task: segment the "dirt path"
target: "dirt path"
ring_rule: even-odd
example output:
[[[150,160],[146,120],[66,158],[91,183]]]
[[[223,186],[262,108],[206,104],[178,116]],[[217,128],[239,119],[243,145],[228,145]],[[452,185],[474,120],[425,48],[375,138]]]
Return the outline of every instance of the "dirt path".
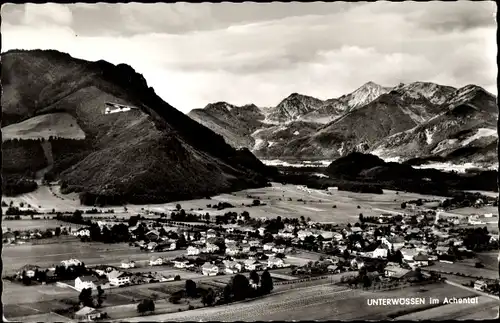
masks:
[[[44,175],[53,168],[54,159],[53,158],[52,149],[52,145],[50,141],[46,140],[43,140],[41,144],[46,160],[47,160],[48,166],[40,170],[36,173],[36,179],[38,180],[42,180]]]

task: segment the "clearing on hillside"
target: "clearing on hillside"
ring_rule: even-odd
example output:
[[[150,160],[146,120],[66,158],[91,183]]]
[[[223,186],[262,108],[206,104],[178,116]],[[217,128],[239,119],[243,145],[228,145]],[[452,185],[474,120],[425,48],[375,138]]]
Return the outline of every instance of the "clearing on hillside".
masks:
[[[48,140],[50,136],[68,139],[72,139],[81,140],[85,139],[85,134],[78,124],[75,118],[67,113],[52,113],[37,116],[18,123],[7,126],[2,129],[2,141],[6,141],[16,139],[30,140],[43,139]]]

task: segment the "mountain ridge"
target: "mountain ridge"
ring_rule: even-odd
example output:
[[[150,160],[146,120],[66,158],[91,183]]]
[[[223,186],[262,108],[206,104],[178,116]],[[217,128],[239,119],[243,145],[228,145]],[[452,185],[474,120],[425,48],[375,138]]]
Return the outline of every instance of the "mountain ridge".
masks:
[[[419,139],[412,149],[413,155],[408,154],[404,147],[390,147],[394,150],[389,152],[383,149],[392,136],[402,136],[415,128],[423,129],[435,122],[443,122],[442,129],[449,128],[454,123],[459,122],[455,130],[449,132],[464,130],[473,127],[463,105],[479,111],[482,117],[486,119],[485,129],[491,129],[498,115],[498,109],[495,96],[477,85],[469,85],[459,88],[428,82],[401,83],[393,87],[385,87],[369,81],[352,92],[333,99],[321,100],[303,94],[293,93],[279,103],[276,107],[258,108],[265,117],[260,126],[254,125],[247,145],[260,159],[288,159],[293,158],[300,160],[335,159],[353,151],[380,153],[381,157],[392,159],[399,155],[409,159],[418,158],[428,159],[433,156]],[[476,141],[473,149],[491,149],[491,140],[495,141],[495,136],[490,136],[490,140]],[[451,160],[462,162],[468,158],[456,158],[452,149],[449,153],[454,156]],[[286,108],[294,113],[283,112],[283,102],[287,102]],[[268,118],[279,114],[282,118]],[[484,134],[491,130],[480,130]],[[491,157],[486,163],[494,162]],[[296,108],[290,104],[296,101]],[[469,138],[462,138],[467,143]],[[455,150],[463,147],[455,146]],[[471,132],[470,136],[477,135]]]
[[[237,150],[225,142],[223,137],[188,117],[158,97],[142,75],[126,64],[115,65],[102,60],[93,62],[73,58],[67,54],[56,51],[18,51],[2,53],[2,80],[4,92],[2,103],[3,122],[2,127],[24,121],[39,115],[60,112],[68,113],[77,120],[79,127],[84,131],[89,144],[87,152],[77,156],[68,152],[54,159],[56,173],[50,174],[60,179],[64,192],[81,192],[85,203],[121,203],[128,202],[141,204],[207,196],[216,193],[267,185],[266,173],[273,172],[245,150]],[[139,107],[125,113],[103,115],[104,103],[110,101]],[[13,150],[6,150],[2,157],[5,162],[14,157]],[[18,162],[29,164],[29,159]],[[70,139],[67,146],[74,145]]]

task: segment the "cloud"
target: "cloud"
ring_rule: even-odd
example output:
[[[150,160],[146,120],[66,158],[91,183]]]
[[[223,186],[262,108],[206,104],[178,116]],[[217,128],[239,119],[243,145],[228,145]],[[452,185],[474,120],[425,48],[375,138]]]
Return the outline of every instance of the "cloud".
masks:
[[[33,26],[39,26],[43,25],[52,24],[64,26],[69,26],[72,22],[73,19],[71,10],[67,7],[63,5],[51,3],[46,4],[25,4],[24,12],[24,16],[22,20],[22,24]]]
[[[428,4],[428,10],[420,12],[412,17],[410,20],[422,27],[442,32],[451,31],[462,31],[476,28],[492,26],[496,24],[495,18],[497,9],[495,1],[483,1],[479,2],[463,1],[459,1],[450,6],[445,2],[436,1]]]
[[[126,30],[139,33],[148,32],[167,31],[171,33],[194,29],[199,25],[206,28],[210,26],[212,22],[211,17],[211,5],[206,3],[198,4],[180,3],[176,3],[165,5],[130,3],[131,4],[118,4],[117,8],[120,14]]]
[[[91,60],[105,59],[115,64],[127,63],[143,74],[148,82],[162,98],[185,113],[215,101],[226,101],[239,105],[254,103],[260,106],[273,106],[294,91],[325,99],[339,96],[353,90],[369,80],[389,87],[400,82],[429,81],[458,87],[473,83],[480,85],[496,94],[496,25],[482,20],[485,10],[468,4],[454,7],[454,3],[442,3],[439,7],[428,3],[398,3],[382,2],[341,7],[329,6],[323,2],[320,6],[290,6],[290,13],[283,9],[289,4],[250,4],[225,6],[221,4],[187,5],[121,5],[99,4],[89,10],[69,5],[71,16],[59,6],[59,18],[45,18],[50,11],[43,7],[41,18],[47,22],[43,25],[34,24],[33,18],[23,21],[7,18],[2,26],[4,50],[15,48],[51,48],[66,52],[76,57]],[[455,26],[466,7],[478,21]],[[446,12],[450,15],[444,28],[433,25]],[[229,18],[220,18],[222,12],[235,14]],[[304,13],[292,8],[308,8]],[[126,20],[127,32],[121,27]],[[88,24],[88,16],[93,17],[92,23]],[[10,10],[19,16],[19,10]]]

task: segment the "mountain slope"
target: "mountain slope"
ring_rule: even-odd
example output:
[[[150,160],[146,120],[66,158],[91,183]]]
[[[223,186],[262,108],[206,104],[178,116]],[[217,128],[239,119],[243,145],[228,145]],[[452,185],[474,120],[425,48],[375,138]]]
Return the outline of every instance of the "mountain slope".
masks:
[[[447,102],[441,113],[416,127],[384,139],[373,148],[372,153],[385,158],[393,158],[398,157],[404,160],[417,158],[458,163],[471,162],[477,162],[485,164],[491,164],[496,162],[495,146],[498,139],[496,126],[498,115],[496,104],[496,98],[479,87],[475,86],[467,86],[455,91]]]
[[[116,66],[105,61],[87,62],[56,51],[20,51],[16,50],[2,54],[2,82],[4,89],[2,100],[3,126],[14,124],[40,115],[61,112],[71,115],[85,133],[88,149],[80,155],[72,157],[71,161],[59,174],[64,191],[86,192],[85,203],[121,203],[126,201],[134,203],[150,203],[205,196],[219,192],[264,185],[266,181],[265,174],[271,171],[245,150],[236,150],[226,143],[222,137],[181,113],[157,96],[142,77],[129,66],[122,64]],[[105,103],[110,101],[139,107],[128,112],[104,115]],[[4,160],[10,160],[15,157],[4,151]]]
[[[366,151],[376,142],[386,137],[416,126],[416,122],[404,111],[404,106],[402,100],[395,96],[390,94],[383,94],[380,97],[361,108],[356,109],[344,115],[340,118],[320,128],[314,133],[308,136],[299,138],[290,142],[286,148],[287,152],[286,155],[291,154],[298,157],[307,158],[311,156],[324,159],[336,158],[353,151]]]
[[[256,130],[263,125],[262,120],[264,119],[264,115],[257,106],[252,104],[239,107],[223,102],[216,103],[207,105],[204,109],[195,109],[187,113],[189,117],[224,137],[225,141],[234,147],[252,147],[255,142],[251,134]]]

